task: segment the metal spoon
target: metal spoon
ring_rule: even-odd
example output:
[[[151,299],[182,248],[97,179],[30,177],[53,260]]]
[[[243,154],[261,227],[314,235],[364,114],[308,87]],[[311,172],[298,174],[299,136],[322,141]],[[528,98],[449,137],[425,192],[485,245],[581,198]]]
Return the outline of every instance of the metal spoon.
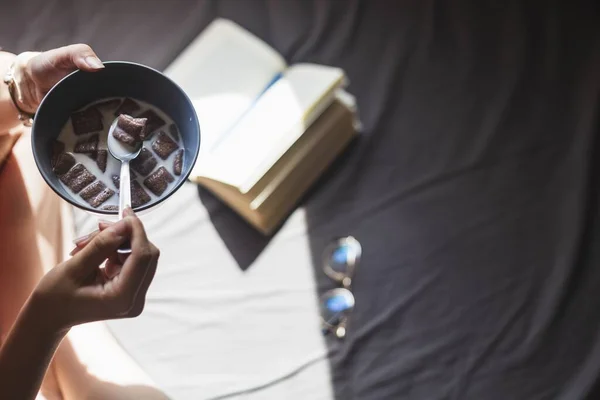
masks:
[[[119,205],[118,218],[123,220],[123,213],[126,207],[131,207],[130,168],[129,165],[131,160],[135,159],[140,154],[142,147],[142,142],[138,143],[135,147],[129,146],[119,141],[113,136],[113,132],[116,127],[119,118],[116,118],[111,125],[108,134],[107,145],[108,143],[108,149],[112,156],[121,162],[119,196]],[[127,254],[131,253],[130,243],[126,243],[118,249],[118,253],[123,254]]]

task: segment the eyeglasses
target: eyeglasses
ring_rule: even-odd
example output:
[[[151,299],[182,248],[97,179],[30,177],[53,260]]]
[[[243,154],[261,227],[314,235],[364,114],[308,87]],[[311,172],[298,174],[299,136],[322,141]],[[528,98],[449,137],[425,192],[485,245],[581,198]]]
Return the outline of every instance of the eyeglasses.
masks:
[[[339,338],[345,337],[348,317],[354,308],[355,302],[354,296],[350,290],[354,271],[360,261],[362,250],[360,243],[353,236],[349,236],[337,239],[328,245],[324,250],[322,259],[323,269],[326,275],[342,285],[343,287],[330,290],[324,293],[320,299],[320,309],[324,335],[333,332]]]

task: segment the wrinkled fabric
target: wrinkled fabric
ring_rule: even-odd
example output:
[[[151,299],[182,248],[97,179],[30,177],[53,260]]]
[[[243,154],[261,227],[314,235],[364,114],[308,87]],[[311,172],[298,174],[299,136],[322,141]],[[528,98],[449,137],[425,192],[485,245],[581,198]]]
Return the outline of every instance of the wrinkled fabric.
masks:
[[[592,1],[392,1],[377,0],[125,1],[37,1],[0,6],[0,36],[12,51],[47,48],[79,41],[90,43],[104,60],[128,59],[162,69],[216,16],[233,19],[279,50],[290,63],[313,62],[343,67],[349,78],[348,91],[356,95],[364,132],[346,154],[329,170],[273,239],[264,239],[210,194],[189,184],[155,212],[144,217],[151,237],[162,249],[161,264],[143,316],[134,321],[111,321],[112,332],[149,374],[176,399],[477,399],[596,399],[600,374],[600,259],[598,215],[599,150],[597,113],[600,66],[599,9]],[[318,295],[335,286],[321,270],[321,252],[333,237],[354,235],[363,245],[363,256],[352,285],[357,303],[344,342],[319,336]],[[94,220],[78,218],[79,231],[92,230]]]

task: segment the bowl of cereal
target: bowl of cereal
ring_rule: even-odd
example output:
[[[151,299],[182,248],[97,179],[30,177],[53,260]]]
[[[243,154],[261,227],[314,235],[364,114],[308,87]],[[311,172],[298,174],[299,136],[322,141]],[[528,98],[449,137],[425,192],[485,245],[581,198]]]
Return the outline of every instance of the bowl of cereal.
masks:
[[[143,125],[143,134],[136,137],[142,142],[142,149],[138,157],[130,162],[132,206],[135,211],[147,210],[165,201],[182,186],[189,175],[197,159],[200,146],[200,129],[198,119],[191,101],[180,87],[160,72],[146,66],[129,62],[106,62],[103,70],[96,72],[76,71],[66,77],[53,87],[40,104],[32,126],[32,141],[33,153],[38,169],[49,186],[62,198],[76,207],[97,214],[116,215],[119,195],[119,176],[120,162],[111,155],[107,146],[109,129],[114,120],[119,117],[134,120]]]

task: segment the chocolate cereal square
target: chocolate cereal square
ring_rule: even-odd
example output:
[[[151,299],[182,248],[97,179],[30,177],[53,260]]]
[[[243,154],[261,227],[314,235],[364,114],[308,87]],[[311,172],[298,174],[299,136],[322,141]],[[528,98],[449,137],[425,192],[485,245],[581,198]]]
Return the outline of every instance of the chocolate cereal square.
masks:
[[[176,176],[180,176],[182,172],[184,150],[180,149],[175,156],[174,160],[173,169],[174,173]]]
[[[118,116],[122,114],[132,115],[136,112],[141,109],[141,106],[136,102],[129,98],[125,98],[113,115]]]
[[[95,158],[97,166],[102,172],[106,172],[108,154],[108,150],[98,150],[96,154],[96,158]]]
[[[144,185],[153,193],[157,196],[159,196],[165,191],[169,184],[174,181],[174,177],[163,167],[160,167],[154,172],[144,180]]]
[[[118,212],[118,206],[114,205],[106,205],[101,208],[101,210],[108,211],[113,211]]]
[[[157,165],[157,161],[150,151],[145,148],[143,148],[138,156],[133,160],[132,160],[130,164],[132,169],[134,170],[144,177],[148,175]]]
[[[115,189],[120,190],[120,176],[118,175],[112,175],[111,180],[112,178],[113,185],[117,188]],[[137,177],[134,171],[130,169],[130,180],[133,181]]]
[[[87,109],[73,113],[71,116],[71,121],[75,135],[80,135],[103,130],[102,114],[94,107],[88,107]]]
[[[110,189],[106,187],[100,193],[96,195],[87,202],[92,206],[92,207],[97,208],[106,201],[114,195],[116,193],[111,189]]]
[[[131,193],[132,207],[135,208],[143,205],[150,202],[151,198],[147,193],[137,181],[131,181]]]
[[[128,134],[128,133],[117,127],[113,130],[113,137],[122,143],[123,143],[130,146],[135,146],[136,143],[139,142],[139,138],[137,138]]]
[[[125,114],[121,114],[118,118],[116,127],[113,131],[113,135],[117,140],[130,146],[134,146],[141,141],[145,134],[147,119],[145,118],[135,118]]]
[[[176,142],[175,142],[164,132],[162,131],[158,133],[156,140],[152,144],[152,148],[154,151],[161,159],[166,160],[169,156],[172,153],[179,148]]]
[[[106,188],[106,186],[103,182],[98,180],[94,182],[86,187],[79,193],[82,199],[86,200],[87,201],[98,194]]]
[[[65,148],[65,144],[61,141],[55,140],[53,144],[52,152],[51,163],[52,168],[54,168],[59,159],[59,158],[64,152]]]
[[[94,153],[98,150],[99,134],[95,134],[87,138],[81,140],[76,143],[74,149],[74,153]]]
[[[78,193],[84,188],[96,180],[96,177],[92,174],[81,164],[76,164],[66,173],[61,176],[60,180],[75,193]]]
[[[177,141],[179,140],[179,133],[176,124],[173,123],[169,125],[169,132],[173,138]]]
[[[147,128],[145,134],[142,138],[143,141],[150,136],[154,131],[163,126],[166,123],[155,111],[148,109],[136,117],[141,118],[145,118],[148,120],[147,124]]]
[[[98,207],[107,200],[114,195],[114,191],[106,187],[104,183],[100,181],[96,181],[80,191],[80,196],[86,201],[93,207],[96,208]]]
[[[75,158],[71,154],[67,153],[63,153],[58,156],[58,159],[53,167],[53,171],[56,175],[60,176],[66,173],[74,166],[76,162]]]
[[[111,179],[112,179],[113,184],[117,189],[118,191],[120,188],[120,176],[118,175],[112,175]]]

